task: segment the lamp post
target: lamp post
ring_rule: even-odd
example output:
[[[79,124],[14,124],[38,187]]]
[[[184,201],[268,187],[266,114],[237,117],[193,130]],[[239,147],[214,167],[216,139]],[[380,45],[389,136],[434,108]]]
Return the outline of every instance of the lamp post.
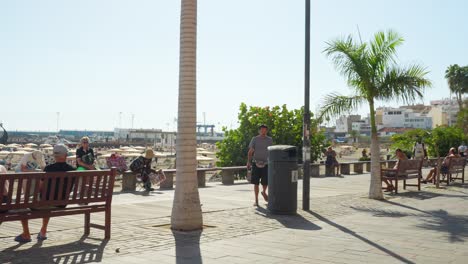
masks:
[[[306,0],[305,3],[305,67],[304,94],[305,96],[304,101],[303,132],[303,210],[309,210],[310,208],[309,204],[310,190],[310,117],[310,81],[310,0]]]

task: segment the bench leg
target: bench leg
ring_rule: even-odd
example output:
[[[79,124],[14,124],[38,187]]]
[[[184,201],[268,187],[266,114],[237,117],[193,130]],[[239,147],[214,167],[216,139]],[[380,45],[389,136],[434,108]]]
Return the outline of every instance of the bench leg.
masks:
[[[406,180],[403,180],[403,189],[406,190]]]
[[[90,213],[85,213],[85,218],[84,233],[85,235],[89,235],[90,233]]]
[[[105,212],[105,239],[110,239],[111,235],[111,209],[109,205]]]
[[[394,184],[395,188],[395,194],[398,194],[398,179],[395,179],[395,186]]]

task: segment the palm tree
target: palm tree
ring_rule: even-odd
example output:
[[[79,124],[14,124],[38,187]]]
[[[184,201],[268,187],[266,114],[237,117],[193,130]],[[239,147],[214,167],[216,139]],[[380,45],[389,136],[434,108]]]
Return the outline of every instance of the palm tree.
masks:
[[[337,69],[344,76],[353,92],[352,96],[345,96],[333,93],[326,96],[320,117],[324,118],[339,115],[356,109],[363,104],[368,103],[370,114],[371,136],[371,174],[369,193],[369,198],[376,199],[383,199],[381,185],[379,155],[380,151],[375,118],[375,101],[380,100],[396,100],[406,103],[411,102],[418,98],[422,98],[424,87],[431,87],[431,82],[425,78],[427,72],[424,67],[417,65],[411,65],[407,67],[399,67],[396,63],[396,48],[402,44],[404,40],[398,33],[390,30],[386,32],[377,32],[369,43],[358,43],[353,40],[352,36],[328,42],[324,53],[331,58]]]
[[[450,91],[456,95],[457,100],[459,107],[460,112],[463,112],[463,95],[468,92],[468,66],[462,67],[456,64],[450,65],[447,69],[445,73],[445,77],[448,83]]]
[[[188,231],[201,229],[203,224],[201,207],[198,189],[197,174],[196,169],[197,165],[196,158],[196,133],[195,129],[196,125],[196,42],[197,20],[197,0],[182,0],[181,11],[180,46],[179,92],[178,109],[178,129],[176,147],[176,162],[177,166],[176,183],[171,219],[171,228],[175,230],[181,230]]]

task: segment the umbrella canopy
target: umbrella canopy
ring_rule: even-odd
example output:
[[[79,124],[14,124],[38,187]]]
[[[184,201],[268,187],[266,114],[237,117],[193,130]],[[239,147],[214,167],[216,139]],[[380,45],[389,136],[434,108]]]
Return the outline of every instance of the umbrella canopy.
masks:
[[[34,143],[28,143],[24,145],[27,147],[37,147],[38,145]]]
[[[41,148],[45,148],[52,147],[52,145],[48,144],[41,144],[40,146]]]
[[[11,152],[11,154],[16,155],[23,155],[28,153],[30,152],[20,150],[18,151]]]
[[[29,147],[25,147],[23,148],[18,148],[19,151],[23,151],[32,152],[36,150],[37,149],[34,149]]]
[[[198,161],[212,161],[215,159],[207,157],[203,156],[197,156],[196,159]]]
[[[134,149],[139,150],[144,150],[147,148],[142,146],[141,146],[138,146],[134,147]]]
[[[122,153],[121,155],[125,157],[137,157],[141,156],[140,154],[136,153]]]

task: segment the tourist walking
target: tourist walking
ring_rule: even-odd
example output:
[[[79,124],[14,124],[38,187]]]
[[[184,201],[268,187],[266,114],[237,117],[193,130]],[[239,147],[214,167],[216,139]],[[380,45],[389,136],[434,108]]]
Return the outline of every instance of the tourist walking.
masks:
[[[262,191],[261,193],[265,201],[268,201],[267,186],[268,188],[268,147],[273,145],[273,141],[271,137],[267,136],[268,131],[268,127],[264,124],[259,126],[259,135],[252,138],[249,145],[247,165],[247,169],[252,171],[251,182],[254,186],[255,204],[253,205],[258,206],[259,183],[262,185]]]
[[[340,176],[340,167],[339,163],[336,158],[336,152],[332,149],[331,145],[330,147],[328,147],[327,151],[324,152],[325,158],[326,156],[325,164],[327,167],[331,167],[333,174],[335,171],[335,167],[336,169],[336,175],[339,176]]]
[[[422,143],[422,139],[421,138],[417,138],[417,140],[413,148],[413,159],[420,160],[427,158],[427,151],[425,147],[424,143]]]

